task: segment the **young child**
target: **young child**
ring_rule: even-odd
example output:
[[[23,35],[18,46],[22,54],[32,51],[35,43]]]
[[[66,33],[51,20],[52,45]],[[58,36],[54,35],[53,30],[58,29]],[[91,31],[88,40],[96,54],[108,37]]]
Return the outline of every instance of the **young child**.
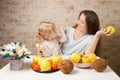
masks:
[[[40,41],[40,45],[37,51],[37,54],[41,56],[48,56],[57,55],[61,55],[62,54],[60,49],[61,43],[63,43],[67,40],[63,29],[64,27],[63,26],[59,27],[59,29],[58,31],[54,23],[48,22],[41,22],[39,26],[39,28],[37,32],[37,37]],[[60,35],[57,34],[58,32],[59,34]]]

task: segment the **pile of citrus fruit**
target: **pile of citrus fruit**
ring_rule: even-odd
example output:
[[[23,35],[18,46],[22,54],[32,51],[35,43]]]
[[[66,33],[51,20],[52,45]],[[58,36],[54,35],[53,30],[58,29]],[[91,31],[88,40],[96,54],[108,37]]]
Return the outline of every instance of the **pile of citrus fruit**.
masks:
[[[57,55],[50,57],[50,59],[48,59],[44,57],[39,56],[35,56],[33,57],[33,61],[31,65],[32,69],[39,72],[52,71],[57,70],[61,61],[62,61],[62,57],[60,55]]]
[[[83,63],[81,64],[89,63],[93,63],[97,58],[95,54],[96,53],[90,53],[87,55],[82,54],[84,53],[78,53],[76,52],[71,55],[70,56],[70,60],[75,63]]]

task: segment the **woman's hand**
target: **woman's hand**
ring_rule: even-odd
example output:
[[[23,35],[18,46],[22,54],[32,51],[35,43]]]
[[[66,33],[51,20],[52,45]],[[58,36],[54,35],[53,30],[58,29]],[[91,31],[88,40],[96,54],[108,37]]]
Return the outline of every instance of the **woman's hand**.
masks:
[[[110,36],[111,34],[110,30],[111,31],[110,29],[102,28],[98,31],[97,31],[95,35],[97,35],[99,37],[102,35]]]

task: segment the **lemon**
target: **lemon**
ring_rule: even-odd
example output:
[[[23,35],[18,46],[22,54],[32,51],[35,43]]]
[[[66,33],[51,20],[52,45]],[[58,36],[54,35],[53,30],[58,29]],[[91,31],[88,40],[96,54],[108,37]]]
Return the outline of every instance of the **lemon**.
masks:
[[[89,63],[90,62],[87,56],[83,56],[81,59],[81,63],[85,64],[83,63]]]
[[[77,63],[80,62],[81,57],[80,54],[75,52],[76,53],[72,53],[71,57],[70,55],[70,60],[73,62]]]
[[[88,58],[91,63],[94,62],[97,58],[95,54],[96,53],[89,53],[88,56]]]
[[[62,56],[58,55],[55,55],[51,57],[52,63],[57,65],[58,66],[59,66],[62,60]]]
[[[39,58],[42,58],[39,56],[35,55],[33,58],[33,62],[39,63],[38,62]]]
[[[107,32],[110,28],[110,33],[113,34],[115,33],[115,28],[112,26],[107,26],[106,30],[107,28]]]

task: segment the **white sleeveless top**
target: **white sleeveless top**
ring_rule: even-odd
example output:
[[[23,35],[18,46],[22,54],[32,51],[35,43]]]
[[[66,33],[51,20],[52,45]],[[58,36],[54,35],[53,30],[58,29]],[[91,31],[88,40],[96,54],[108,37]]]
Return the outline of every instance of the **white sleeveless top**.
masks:
[[[74,40],[73,35],[75,29],[72,27],[68,27],[65,29],[67,40],[65,43],[63,43],[62,47],[61,45],[61,50],[63,54],[68,55],[73,53],[74,52],[80,52],[84,53],[85,51],[85,49],[88,43],[89,44],[91,42],[94,36],[94,35],[89,34],[91,35],[86,35],[81,38],[78,40]]]

